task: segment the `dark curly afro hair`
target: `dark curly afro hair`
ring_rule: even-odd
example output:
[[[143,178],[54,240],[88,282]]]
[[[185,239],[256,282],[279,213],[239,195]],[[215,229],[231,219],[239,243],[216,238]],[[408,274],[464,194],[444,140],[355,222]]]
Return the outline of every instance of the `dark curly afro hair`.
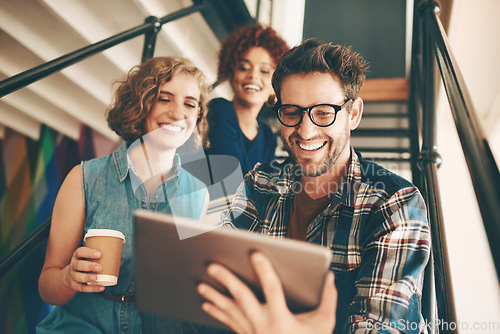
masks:
[[[261,47],[267,50],[273,59],[275,66],[279,62],[282,56],[290,48],[287,44],[277,33],[273,28],[264,26],[258,23],[243,26],[232,32],[224,41],[219,52],[218,77],[218,83],[231,78],[237,65],[239,60],[253,47]]]

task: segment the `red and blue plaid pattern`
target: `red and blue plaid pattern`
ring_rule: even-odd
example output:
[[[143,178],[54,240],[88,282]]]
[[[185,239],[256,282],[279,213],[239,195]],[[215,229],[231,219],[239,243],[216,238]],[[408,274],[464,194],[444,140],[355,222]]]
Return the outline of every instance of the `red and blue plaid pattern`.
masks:
[[[338,297],[335,332],[360,332],[413,333],[426,332],[425,323],[421,315],[421,292],[424,270],[430,254],[430,234],[425,203],[418,189],[408,181],[372,162],[364,160],[352,148],[351,163],[338,191],[330,193],[331,203],[309,224],[306,241],[331,248],[333,258],[330,269],[334,271]],[[286,236],[292,202],[295,192],[304,190],[300,183],[300,178],[291,162],[287,160],[282,163],[257,164],[246,176],[238,192],[232,201],[230,210],[224,214],[222,224],[282,238]]]

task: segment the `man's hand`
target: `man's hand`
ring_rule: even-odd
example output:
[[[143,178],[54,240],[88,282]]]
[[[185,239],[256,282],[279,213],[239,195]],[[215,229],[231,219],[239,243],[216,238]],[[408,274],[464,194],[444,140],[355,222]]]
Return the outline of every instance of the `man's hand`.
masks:
[[[250,260],[259,279],[266,302],[261,303],[247,285],[238,278],[224,266],[216,264],[210,264],[207,268],[207,273],[225,287],[233,298],[227,297],[209,285],[204,283],[198,284],[198,293],[207,300],[202,305],[203,310],[208,314],[231,328],[238,333],[244,334],[257,333],[332,333],[335,325],[335,317],[337,298],[332,271],[327,274],[320,305],[314,310],[309,312],[298,314],[291,313],[286,304],[282,285],[269,259],[262,252],[256,252],[251,255]]]

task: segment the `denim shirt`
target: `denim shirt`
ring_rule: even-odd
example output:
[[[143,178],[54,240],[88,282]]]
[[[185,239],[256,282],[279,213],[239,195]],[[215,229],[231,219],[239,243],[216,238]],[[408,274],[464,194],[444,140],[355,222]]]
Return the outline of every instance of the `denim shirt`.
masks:
[[[119,277],[117,285],[105,288],[104,293],[118,295],[134,295],[136,286],[135,279],[133,211],[139,208],[181,215],[198,219],[201,213],[207,192],[205,185],[181,167],[179,156],[174,161],[175,173],[164,184],[159,186],[149,199],[143,185],[135,182],[139,179],[133,172],[128,162],[126,143],[110,155],[81,163],[85,210],[85,222],[83,235],[90,229],[98,228],[115,229],[120,231],[125,235],[126,241],[123,246]],[[134,304],[108,300],[99,294],[77,292],[69,303],[57,307],[37,326],[37,333],[142,333],[164,332],[169,333],[198,332],[196,325],[147,314],[139,313]],[[164,202],[164,192],[168,200]],[[131,184],[134,179],[134,188]]]

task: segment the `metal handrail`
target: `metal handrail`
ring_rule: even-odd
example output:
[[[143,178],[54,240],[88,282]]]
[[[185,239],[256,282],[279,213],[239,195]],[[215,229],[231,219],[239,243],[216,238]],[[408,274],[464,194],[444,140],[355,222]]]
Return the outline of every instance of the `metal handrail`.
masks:
[[[488,239],[498,278],[500,279],[500,175],[499,170],[477,117],[461,73],[451,50],[443,27],[438,17],[439,3],[433,1],[430,5],[423,7],[422,12],[424,22],[428,32],[451,108],[463,151],[469,170]]]
[[[201,3],[181,9],[175,12],[158,19],[152,20],[148,18],[145,23],[108,38],[52,60],[8,78],[0,82],[0,98],[18,90],[41,79],[61,70],[84,59],[141,35],[154,34],[164,24],[183,17],[195,12],[205,9],[207,5],[205,1],[201,1]],[[143,60],[146,55],[152,55],[152,48],[143,51]],[[150,44],[145,43],[145,46]]]
[[[0,82],[0,98],[65,68],[95,54],[103,51],[123,42],[144,34],[145,37],[142,61],[153,56],[157,33],[162,25],[195,12],[203,10],[206,6],[204,0],[199,0],[200,3],[180,10],[165,16],[159,19],[155,17],[150,17],[146,18],[145,23],[103,40],[77,50],[8,78]],[[49,237],[51,219],[49,218],[43,223],[27,236],[12,250],[0,259],[0,278],[2,278],[5,274]]]
[[[422,83],[422,75],[420,63],[421,59],[421,45],[420,41],[421,33],[421,25],[417,17],[418,13],[415,9],[413,22],[411,68],[409,84],[410,88],[409,93],[408,106],[410,142],[412,181],[421,191],[427,204],[429,202],[424,178],[425,174],[421,163],[421,154],[423,138],[422,120],[423,116],[422,107],[423,90]],[[437,313],[435,269],[434,254],[431,252],[428,263],[425,269],[422,296],[422,313],[427,322],[429,334],[434,334],[438,332],[436,327]],[[431,217],[428,222],[433,225]]]
[[[435,299],[437,306],[438,319],[454,324],[458,323],[456,314],[450,267],[447,246],[445,230],[442,215],[442,210],[439,187],[437,176],[437,166],[435,162],[429,159],[423,162],[422,166],[426,183],[426,193],[428,204],[428,210],[431,223],[431,236],[433,247],[433,256],[435,279],[434,283],[436,296]],[[438,332],[449,333],[456,333],[457,329],[451,326],[442,328]]]
[[[18,90],[47,76],[61,70],[86,58],[107,49],[141,35],[145,35],[144,47],[142,57],[142,62],[153,56],[157,34],[162,25],[190,14],[194,12],[200,11],[206,8],[206,3],[202,0],[198,4],[185,8],[165,16],[161,18],[151,17],[146,18],[145,23],[103,40],[77,50],[8,78],[0,82],[0,98]],[[43,223],[27,236],[12,250],[0,259],[0,278],[2,277],[19,262],[28,255],[40,244],[49,237],[51,219],[49,218]]]
[[[457,323],[452,287],[450,267],[443,218],[437,173],[441,160],[436,144],[435,81],[435,61],[437,61],[469,169],[481,212],[497,272],[499,276],[500,246],[500,180],[500,173],[478,121],[461,74],[448,44],[446,34],[438,17],[440,3],[430,0],[421,0],[416,6],[415,14],[411,80],[410,109],[413,117],[414,129],[422,139],[418,164],[423,175],[418,180],[424,191],[428,208],[432,242],[432,258],[426,271],[426,282],[430,284],[430,290],[425,292],[426,300],[423,306],[427,320],[430,320],[431,332],[458,332],[449,328],[439,328],[436,318],[449,323]],[[424,125],[420,129],[416,124],[420,117]],[[414,143],[419,144],[418,140],[414,139]],[[418,150],[413,148],[412,153]]]
[[[430,222],[435,277],[439,278],[434,281],[436,294],[435,299],[437,306],[438,319],[446,319],[447,323],[457,323],[448,250],[444,225],[442,206],[437,175],[437,170],[441,163],[441,158],[437,150],[437,137],[435,91],[435,66],[430,37],[427,30],[427,26],[422,25],[422,37],[421,54],[423,83],[422,98],[422,107],[425,112],[422,116],[423,125],[422,130],[422,150],[419,163],[424,176],[425,192],[427,200],[429,218]],[[457,331],[449,328],[440,328],[444,333],[454,333]],[[422,6],[417,12],[422,13]]]
[[[142,57],[142,62],[153,56],[156,42],[157,35],[162,25],[199,11],[207,20],[211,17],[206,13],[220,10],[233,13],[232,17],[221,13],[220,18],[224,21],[239,20],[239,24],[251,22],[251,18],[247,10],[241,11],[241,4],[235,1],[227,0],[222,2],[215,0],[194,0],[194,6],[184,8],[161,18],[150,16],[145,19],[145,23],[103,40],[77,50],[8,78],[0,82],[0,98],[16,91],[82,60],[124,42],[141,35],[145,35]],[[27,236],[11,251],[0,259],[0,278],[32,251],[49,236],[51,219],[49,218],[33,232]],[[219,26],[215,32],[220,39],[221,27]],[[230,29],[231,22],[225,24],[226,29]],[[210,23],[216,22],[212,20],[209,24],[214,29]]]
[[[1,258],[0,263],[0,279],[11,269],[18,263],[33,251],[37,247],[48,238],[50,230],[51,218],[49,217],[39,226],[32,232],[27,236],[11,251]]]

